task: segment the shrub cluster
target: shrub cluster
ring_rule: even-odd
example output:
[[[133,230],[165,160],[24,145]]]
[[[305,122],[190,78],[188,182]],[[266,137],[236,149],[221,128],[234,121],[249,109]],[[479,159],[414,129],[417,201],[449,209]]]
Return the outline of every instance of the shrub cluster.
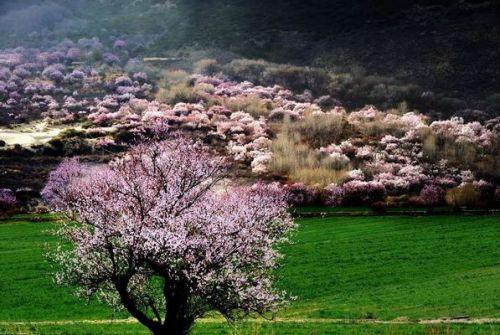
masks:
[[[144,98],[152,94],[153,86],[149,83],[147,74],[143,72],[131,73],[127,74],[122,67],[127,59],[127,54],[122,47],[115,47],[124,41],[117,40],[112,54],[97,38],[92,39],[82,39],[77,42],[68,40],[46,51],[21,47],[12,49],[0,50],[0,119],[0,123],[25,122],[43,116],[52,122],[63,123],[74,122],[93,112],[96,105],[106,108],[106,105],[120,104],[129,100],[134,97]]]
[[[98,151],[111,153],[125,148],[138,137],[174,129],[183,131],[203,140],[232,158],[249,175],[282,180],[291,193],[290,202],[295,204],[322,201],[331,204],[351,204],[391,202],[406,196],[406,201],[428,206],[438,206],[446,201],[453,206],[463,206],[492,199],[499,176],[500,148],[500,119],[493,119],[483,123],[466,121],[457,117],[432,122],[423,114],[410,111],[403,105],[398,109],[380,110],[371,105],[348,113],[334,98],[323,94],[331,75],[315,69],[273,65],[260,61],[236,61],[223,65],[212,59],[199,61],[195,66],[201,74],[190,76],[183,70],[164,71],[160,89],[156,90],[155,76],[140,70],[140,61],[127,59],[127,41],[117,40],[109,50],[97,39],[84,39],[77,42],[67,41],[47,51],[19,48],[0,51],[0,121],[17,122],[43,116],[48,123],[82,123],[85,129],[79,132],[65,133],[49,142],[52,152],[63,156],[84,155]]]

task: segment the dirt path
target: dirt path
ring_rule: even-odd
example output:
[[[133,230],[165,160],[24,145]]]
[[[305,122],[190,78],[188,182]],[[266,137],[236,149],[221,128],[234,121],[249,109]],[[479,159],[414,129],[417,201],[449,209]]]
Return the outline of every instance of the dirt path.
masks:
[[[435,319],[431,319],[411,320],[404,317],[391,320],[361,319],[339,319],[317,318],[313,319],[301,318],[276,318],[272,321],[261,319],[248,319],[244,322],[259,323],[275,322],[278,323],[295,323],[346,324],[430,324],[428,325],[437,324],[500,324],[500,318],[478,318],[458,317],[452,318],[448,317]],[[0,321],[0,326],[44,325],[51,326],[66,325],[89,324],[124,324],[137,323],[137,319],[129,318],[127,319],[115,319],[93,320],[72,320],[50,321],[16,322]],[[226,321],[221,318],[204,318],[197,321],[199,323],[223,323]]]

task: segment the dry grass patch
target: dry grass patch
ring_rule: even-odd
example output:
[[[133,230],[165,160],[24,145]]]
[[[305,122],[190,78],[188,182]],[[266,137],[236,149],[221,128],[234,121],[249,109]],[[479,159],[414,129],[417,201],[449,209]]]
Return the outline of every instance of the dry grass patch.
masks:
[[[278,175],[286,176],[296,181],[300,181],[312,186],[324,187],[332,183],[337,183],[341,182],[349,168],[348,166],[338,166],[338,163],[333,160],[329,157],[312,148],[303,141],[301,135],[295,132],[285,123],[283,126],[282,131],[273,142],[272,148],[273,154],[273,158],[270,164],[270,171]]]

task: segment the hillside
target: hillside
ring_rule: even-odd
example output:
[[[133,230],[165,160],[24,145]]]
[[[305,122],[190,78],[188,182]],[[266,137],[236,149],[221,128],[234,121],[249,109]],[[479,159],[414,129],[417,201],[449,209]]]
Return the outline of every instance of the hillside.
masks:
[[[497,1],[455,1],[451,0],[383,1],[364,0],[353,3],[345,0],[328,1],[318,0],[305,2],[296,0],[260,1],[225,0],[219,1],[178,0],[172,1],[95,1],[91,0],[71,1],[64,0],[40,1],[33,0],[21,7],[18,2],[6,1],[1,5],[6,12],[2,18],[3,34],[0,41],[4,46],[18,44],[21,36],[26,44],[52,43],[65,37],[75,38],[97,36],[104,37],[121,36],[138,43],[135,53],[139,55],[159,55],[188,46],[200,49],[213,48],[229,51],[251,58],[263,58],[274,62],[316,66],[332,70],[337,73],[348,73],[353,81],[362,80],[364,85],[379,85],[386,98],[399,93],[390,91],[393,86],[417,85],[440,101],[437,107],[419,101],[409,105],[438,117],[447,116],[458,113],[471,119],[484,119],[498,115],[500,104],[500,66],[500,34],[499,5]],[[358,108],[367,103],[380,102],[364,95],[344,100],[347,107]]]

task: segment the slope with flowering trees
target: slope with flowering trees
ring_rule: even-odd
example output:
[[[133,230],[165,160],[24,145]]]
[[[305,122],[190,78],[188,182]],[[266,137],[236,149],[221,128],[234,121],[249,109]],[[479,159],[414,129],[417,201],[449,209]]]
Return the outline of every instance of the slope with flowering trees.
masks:
[[[97,39],[83,39],[76,42],[66,41],[45,51],[21,48],[0,51],[0,94],[1,118],[4,123],[18,123],[42,118],[46,124],[65,124],[69,128],[79,126],[79,131],[66,132],[43,147],[30,147],[34,153],[67,156],[97,153],[107,156],[125,150],[137,139],[161,124],[170,129],[177,129],[210,145],[239,163],[239,173],[251,179],[260,178],[279,180],[292,194],[299,195],[291,203],[366,204],[381,202],[399,204],[439,205],[445,201],[456,206],[481,204],[498,194],[499,134],[499,119],[493,119],[485,123],[467,122],[460,118],[432,121],[422,114],[402,109],[382,111],[371,105],[349,113],[332,97],[326,96],[316,98],[309,92],[299,94],[281,86],[258,86],[247,81],[239,82],[230,79],[235,61],[226,66],[206,61],[200,71],[211,75],[185,75],[180,84],[161,84],[156,78],[169,76],[139,59],[130,59],[126,41],[116,40],[110,48]],[[283,77],[292,75],[283,69]],[[456,194],[447,195],[451,188]]]

